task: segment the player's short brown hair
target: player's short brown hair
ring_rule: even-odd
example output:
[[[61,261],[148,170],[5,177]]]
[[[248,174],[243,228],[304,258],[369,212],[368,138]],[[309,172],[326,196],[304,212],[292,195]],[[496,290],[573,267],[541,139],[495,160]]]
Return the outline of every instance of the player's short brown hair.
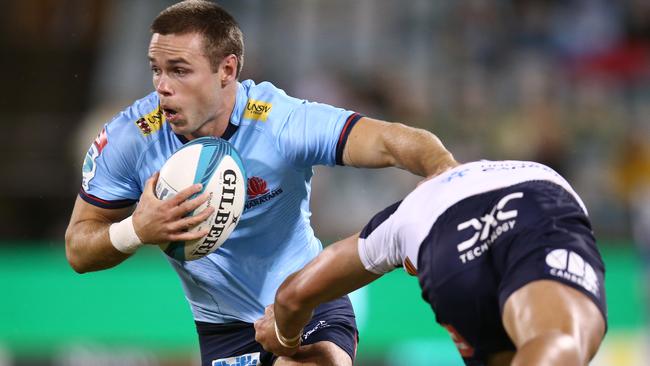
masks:
[[[185,0],[169,7],[162,11],[154,20],[150,29],[154,33],[158,33],[163,35],[197,33],[201,34],[204,39],[204,52],[210,61],[213,71],[217,71],[219,63],[227,56],[233,53],[238,59],[237,78],[240,73],[243,65],[244,51],[243,35],[235,19],[226,11],[215,3],[203,0]]]

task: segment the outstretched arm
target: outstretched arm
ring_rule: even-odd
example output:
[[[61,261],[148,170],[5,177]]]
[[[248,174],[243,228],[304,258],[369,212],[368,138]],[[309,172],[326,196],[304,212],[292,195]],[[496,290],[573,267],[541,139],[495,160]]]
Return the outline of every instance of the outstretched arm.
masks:
[[[381,276],[370,272],[365,269],[358,255],[358,233],[331,245],[301,270],[291,275],[285,280],[276,293],[275,304],[268,307],[264,317],[255,322],[256,340],[268,351],[281,356],[291,356],[298,350],[299,342],[298,338],[302,330],[312,317],[313,310],[320,304],[342,296],[375,280]],[[278,339],[283,338],[286,344],[294,347],[284,347]]]
[[[391,123],[364,117],[351,129],[343,154],[343,163],[350,166],[370,168],[377,168],[393,166],[407,170],[414,174],[424,177],[435,175],[458,165],[452,154],[446,149],[438,137],[426,130],[410,127],[400,123]]]

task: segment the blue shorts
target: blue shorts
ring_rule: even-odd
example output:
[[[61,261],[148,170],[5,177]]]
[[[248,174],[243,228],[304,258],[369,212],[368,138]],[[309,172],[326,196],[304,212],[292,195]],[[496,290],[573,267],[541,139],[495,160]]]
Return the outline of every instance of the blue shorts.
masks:
[[[531,181],[469,197],[450,207],[436,222],[420,248],[418,260],[418,275],[423,297],[430,304],[436,315],[436,320],[449,331],[460,350],[466,365],[484,365],[488,356],[493,353],[515,349],[502,324],[502,313],[505,302],[511,294],[528,283],[541,279],[557,281],[576,289],[590,298],[600,310],[606,320],[606,305],[604,283],[604,265],[596,245],[588,217],[571,194],[556,184],[544,181]],[[458,230],[459,225],[475,219],[493,224],[484,237],[470,229]],[[514,198],[507,203],[506,213],[499,212],[498,204],[507,194]],[[467,242],[473,243],[468,247],[458,245]]]
[[[255,332],[253,324],[244,322],[238,322],[222,324],[205,323],[196,321],[196,325],[199,338],[202,366],[247,366],[272,365],[277,356],[265,351],[260,344],[255,341]],[[302,344],[311,344],[322,341],[329,341],[335,344],[349,354],[354,363],[358,339],[358,333],[354,314],[350,299],[346,296],[318,306],[315,310],[312,319],[304,328]]]

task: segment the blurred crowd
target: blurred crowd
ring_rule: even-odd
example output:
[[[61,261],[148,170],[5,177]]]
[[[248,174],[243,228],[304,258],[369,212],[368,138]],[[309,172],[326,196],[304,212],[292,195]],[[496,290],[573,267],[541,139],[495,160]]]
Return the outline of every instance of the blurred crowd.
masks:
[[[414,125],[435,132],[459,160],[494,159],[527,159],[546,163],[567,177],[588,204],[597,235],[602,238],[647,241],[650,249],[650,54],[650,2],[643,0],[464,0],[460,1],[340,0],[229,0],[219,2],[238,18],[245,35],[246,55],[242,78],[270,81],[294,96],[329,103],[373,117]],[[103,123],[123,107],[152,90],[146,55],[148,27],[155,14],[174,1],[87,0],[12,0],[0,16],[0,45],[5,65],[0,100],[4,112],[1,163],[5,179],[0,180],[0,239],[61,239],[80,181],[81,164],[85,151]],[[318,168],[314,184],[314,220],[317,233],[327,241],[359,229],[369,217],[413,188],[418,179],[396,171],[379,172]]]

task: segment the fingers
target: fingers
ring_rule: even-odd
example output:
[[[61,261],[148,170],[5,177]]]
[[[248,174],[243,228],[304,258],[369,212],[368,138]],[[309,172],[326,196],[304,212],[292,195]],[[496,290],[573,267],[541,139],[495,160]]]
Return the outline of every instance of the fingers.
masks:
[[[156,196],[155,195],[155,187],[156,187],[159,176],[159,172],[155,172],[151,177],[146,180],[145,185],[143,192],[143,194],[152,195]]]
[[[265,309],[265,316],[274,316],[274,304],[269,304]]]
[[[174,234],[169,234],[169,241],[189,241],[196,240],[202,238],[208,234],[210,230],[206,228],[202,230],[194,232],[182,232]]]
[[[184,189],[179,192],[173,197],[168,200],[170,204],[175,205],[173,206],[178,206],[182,204],[189,199],[195,194],[200,193],[202,189],[202,184],[199,183],[191,185],[190,187]]]
[[[191,212],[198,208],[207,201],[210,197],[210,193],[205,192],[197,196],[183,201],[178,204],[175,209],[175,214],[179,216],[183,216],[190,212]]]
[[[181,218],[174,222],[173,226],[170,228],[174,231],[186,231],[191,229],[200,224],[210,217],[210,216],[214,211],[214,207],[207,207],[194,215],[186,216],[187,214],[196,210],[206,201],[209,195],[205,194],[186,202],[177,207],[175,214],[181,217]]]

